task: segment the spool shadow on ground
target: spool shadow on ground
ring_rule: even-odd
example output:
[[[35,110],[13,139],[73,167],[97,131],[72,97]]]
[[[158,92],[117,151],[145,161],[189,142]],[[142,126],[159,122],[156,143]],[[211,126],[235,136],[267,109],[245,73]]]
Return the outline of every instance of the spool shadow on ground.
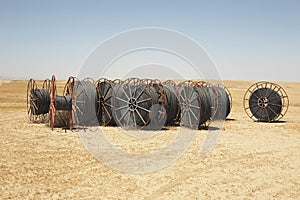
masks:
[[[230,118],[226,118],[225,122],[226,121],[236,121],[236,119]]]
[[[271,122],[265,121],[256,121],[256,122],[261,123],[265,123],[274,124],[272,123],[276,124],[279,123],[277,124],[282,124],[288,122],[286,121],[281,120],[277,121],[273,121]]]

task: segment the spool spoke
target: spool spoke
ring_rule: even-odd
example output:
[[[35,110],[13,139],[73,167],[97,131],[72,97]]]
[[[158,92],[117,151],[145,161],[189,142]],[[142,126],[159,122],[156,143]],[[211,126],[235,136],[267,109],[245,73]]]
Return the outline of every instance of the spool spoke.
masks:
[[[145,102],[152,100],[152,98],[147,98],[149,99],[145,99],[143,100],[137,101],[137,104]]]
[[[189,105],[189,107],[193,108],[200,109],[200,107],[193,105]]]
[[[109,117],[109,119],[112,119],[112,117],[109,112],[105,106],[103,106],[106,113]]]
[[[138,108],[147,112],[150,113],[150,110],[148,110],[138,105],[137,104],[137,108]]]
[[[279,107],[284,107],[282,105],[271,103],[269,101],[268,105],[271,105]]]
[[[123,121],[122,120],[125,116],[130,110],[128,108],[123,114],[119,120],[119,121]]]
[[[75,105],[76,111],[79,111],[81,115],[82,117],[84,113],[83,113],[77,105]]]
[[[112,105],[105,102],[104,105],[108,106],[109,107],[113,108],[113,106]]]
[[[112,98],[112,95],[108,97],[104,100],[107,101]]]
[[[121,101],[126,103],[127,105],[128,101],[127,99],[127,101],[118,97],[115,98]]]
[[[143,124],[146,125],[146,123],[142,116],[141,115],[137,109],[136,112],[141,120],[142,120]]]
[[[192,127],[192,123],[191,119],[190,112],[187,112],[190,125],[190,127]]]
[[[191,108],[190,111],[195,119],[198,121],[198,119],[195,114],[192,110]]]
[[[105,92],[106,93],[102,96],[105,98],[108,93],[108,92],[111,87],[110,85]]]
[[[254,108],[260,106],[258,105],[252,105],[254,106],[250,106],[244,109]]]
[[[198,97],[196,94],[195,97],[189,102],[192,103],[196,100],[197,100],[197,96]]]
[[[131,99],[130,98],[124,88],[123,91],[123,92],[127,98],[127,99]]]
[[[115,109],[115,111],[121,110],[129,107],[127,106],[129,105],[126,105]]]
[[[134,126],[135,127],[137,127],[137,125],[135,113],[133,113]]]
[[[136,97],[137,101],[145,90],[147,88],[144,86],[142,90],[138,96]]]
[[[269,113],[268,113],[266,108],[264,108],[264,110],[267,116],[268,120],[269,123],[271,121],[269,115]]]

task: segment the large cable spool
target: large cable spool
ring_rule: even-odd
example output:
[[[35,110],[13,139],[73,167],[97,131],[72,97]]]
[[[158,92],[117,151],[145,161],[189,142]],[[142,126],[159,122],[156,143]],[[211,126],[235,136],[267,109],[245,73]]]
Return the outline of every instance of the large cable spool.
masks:
[[[199,82],[197,82],[194,87],[196,88],[194,89],[198,92],[200,101],[202,102],[201,113],[200,117],[199,126],[204,125],[204,126],[208,126],[212,116],[212,114],[214,111],[214,104],[213,106],[214,100],[213,102],[214,98],[213,97],[214,91],[210,89],[209,90],[208,83],[202,81],[200,85]]]
[[[115,91],[113,96],[114,112],[114,116],[116,123],[120,126],[129,128],[140,129],[147,129],[150,127],[146,127],[150,124],[152,115],[153,114],[152,109],[153,105],[159,104],[159,99],[156,93],[155,89],[148,84],[142,83],[140,79],[134,78],[130,78],[132,79],[127,79],[123,82],[119,84],[115,87]]]
[[[48,120],[48,116],[50,100],[49,83],[49,79],[46,79],[43,83],[42,89],[38,89],[37,85],[35,80],[31,79],[28,81],[27,88],[27,111],[29,119],[32,122],[38,123],[39,122],[45,122]]]
[[[166,107],[166,111],[167,115],[166,124],[168,126],[174,125],[179,122],[180,110],[180,106],[178,97],[178,93],[176,83],[173,81],[169,80],[164,82],[163,81],[162,85],[165,91],[166,95],[167,102]]]
[[[214,120],[223,120],[227,118],[231,111],[232,107],[232,99],[231,94],[228,89],[228,88],[223,85],[217,84],[219,85],[215,85],[214,88],[217,92],[218,99],[217,100],[217,107],[216,112],[213,117]]]
[[[74,77],[69,77],[69,78],[65,86],[64,93],[67,97],[68,95],[72,100],[71,110],[69,110],[70,128],[74,126],[74,125],[79,126],[85,126],[96,125],[98,124],[97,120],[96,111],[95,98],[96,100],[96,90],[93,79],[87,78],[82,81]]]
[[[161,130],[166,123],[167,117],[167,111],[166,113],[167,107],[167,102],[166,91],[162,84],[160,80],[156,79],[140,79],[141,83],[144,84],[148,85],[150,89],[153,93],[153,97],[157,103],[156,103],[151,107],[151,111],[150,115],[151,119],[151,123],[147,126],[147,129],[152,130]]]
[[[100,125],[107,126],[112,126],[116,125],[116,123],[113,116],[113,97],[112,99],[113,93],[113,89],[115,85],[119,83],[119,80],[113,81],[104,78],[97,80],[95,84],[97,92],[96,101],[96,112],[98,121]]]
[[[77,94],[85,93],[85,95],[80,95],[77,97],[77,101],[75,102],[84,112],[83,118],[80,120],[79,124],[83,126],[94,126],[99,125],[97,118],[96,109],[96,105],[95,100],[97,96],[97,93],[94,80],[90,78],[86,78],[81,81],[81,86],[82,84],[83,88],[78,90]],[[83,103],[77,104],[80,102],[85,102]]]
[[[49,125],[52,131],[54,127],[58,127],[69,128],[72,130],[73,127],[71,123],[70,124],[71,119],[69,113],[72,109],[72,98],[69,96],[61,96],[57,95],[56,84],[56,79],[54,75],[53,75],[50,82],[50,96],[49,117]]]
[[[286,113],[288,109],[289,104],[289,100],[287,94],[283,88],[277,84],[268,82],[257,82],[248,88],[244,96],[244,109],[246,113],[249,117],[255,121],[264,122],[271,122],[280,120]]]
[[[205,111],[206,115],[209,115],[209,119],[204,123],[204,126],[209,126],[211,122],[211,121],[215,120],[215,116],[217,112],[218,108],[219,96],[217,91],[214,85],[208,82],[204,81],[194,81],[194,84],[202,95],[204,95],[204,97],[203,97],[206,102],[207,105],[210,105],[206,108],[209,110]],[[206,116],[205,118],[207,118]]]
[[[202,126],[201,125],[205,124],[210,117],[211,116],[211,112],[210,107],[211,109],[210,99],[209,95],[207,91],[204,87],[200,87],[195,84],[195,82],[191,81],[183,81],[185,82],[181,82],[178,86],[179,97],[180,101],[181,115],[181,120],[180,125],[186,127],[194,129],[198,129]]]

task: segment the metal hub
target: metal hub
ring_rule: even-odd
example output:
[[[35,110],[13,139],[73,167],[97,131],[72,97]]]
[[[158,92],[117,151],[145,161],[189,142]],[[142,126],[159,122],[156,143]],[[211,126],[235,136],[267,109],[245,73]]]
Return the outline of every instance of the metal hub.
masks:
[[[130,112],[131,111],[135,111],[137,108],[137,102],[136,98],[130,98],[129,100],[129,104],[128,104]]]
[[[258,101],[258,106],[262,108],[264,108],[268,107],[268,99],[265,97],[261,97],[263,98],[259,98]]]

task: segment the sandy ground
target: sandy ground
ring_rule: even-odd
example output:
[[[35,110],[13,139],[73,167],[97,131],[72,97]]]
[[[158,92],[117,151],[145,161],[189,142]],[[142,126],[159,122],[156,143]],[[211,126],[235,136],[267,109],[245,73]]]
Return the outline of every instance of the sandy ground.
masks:
[[[104,165],[87,151],[81,142],[77,132],[66,131],[57,128],[53,132],[45,124],[33,124],[28,122],[26,111],[26,87],[27,81],[4,81],[0,85],[0,199],[38,199],[42,198],[75,199],[82,198],[95,199],[300,199],[300,83],[279,83],[287,91],[290,101],[290,105],[287,115],[278,123],[255,123],[244,112],[242,104],[243,95],[246,90],[254,81],[224,81],[232,93],[233,101],[233,108],[220,137],[217,144],[211,153],[203,158],[199,158],[199,150],[208,133],[205,129],[197,132],[196,136],[186,153],[179,159],[171,165],[158,171],[144,174],[131,174],[118,171]],[[160,131],[156,136],[148,140],[143,140],[128,142],[128,136],[124,136],[119,128],[108,127],[103,129],[111,140],[121,148],[131,151],[140,151],[144,152],[158,149],[166,143],[173,137],[176,130],[172,129]]]

